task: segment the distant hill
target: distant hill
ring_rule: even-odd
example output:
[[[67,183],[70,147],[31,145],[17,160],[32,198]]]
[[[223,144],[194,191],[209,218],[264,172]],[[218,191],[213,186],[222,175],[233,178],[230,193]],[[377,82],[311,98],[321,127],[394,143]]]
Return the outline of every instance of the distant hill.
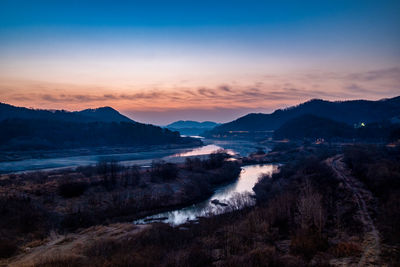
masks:
[[[0,104],[0,150],[6,151],[21,150],[48,150],[70,148],[114,146],[136,146],[151,145],[174,144],[200,144],[200,141],[192,138],[183,138],[176,132],[153,125],[138,123],[122,115],[117,111],[109,107],[94,109],[88,109],[77,112],[37,110],[11,106],[6,104]]]
[[[219,124],[214,122],[208,121],[200,122],[188,120],[184,121],[185,120],[181,120],[172,123],[166,126],[168,128],[208,128],[212,128],[218,125]]]
[[[371,123],[363,123],[355,127],[342,122],[338,122],[333,120],[312,115],[306,114],[289,120],[274,132],[273,139],[281,139],[300,140],[305,139],[314,140],[318,138],[322,138],[326,140],[340,140],[347,139],[379,141],[380,140],[392,140],[400,128],[400,124],[393,124],[388,121],[375,122]]]
[[[51,110],[31,109],[23,107],[18,107],[4,103],[0,103],[0,121],[7,119],[37,119],[54,120],[58,120],[78,122],[135,122],[114,109],[110,107],[103,107],[95,109],[87,109],[80,111],[71,112],[63,110]]]
[[[188,120],[186,121],[182,120],[171,123],[165,127],[173,131],[179,131],[181,134],[186,135],[199,135],[205,132],[206,131],[210,130],[219,125],[219,124],[214,122],[208,121],[200,122]]]
[[[231,131],[263,131],[276,130],[289,120],[299,116],[308,114],[322,117],[336,121],[346,123],[350,125],[361,122],[374,122],[388,120],[400,114],[400,96],[392,98],[375,101],[360,100],[348,101],[338,101],[334,102],[317,99],[311,100],[296,106],[285,109],[279,109],[270,114],[254,113],[246,115],[231,122],[220,125],[207,133],[208,136],[216,136]]]

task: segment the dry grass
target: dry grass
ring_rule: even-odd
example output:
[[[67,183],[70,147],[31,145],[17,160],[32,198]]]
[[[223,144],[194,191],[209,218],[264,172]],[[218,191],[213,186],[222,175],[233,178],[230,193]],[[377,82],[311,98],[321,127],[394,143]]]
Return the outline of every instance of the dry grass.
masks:
[[[130,223],[120,223],[107,226],[94,226],[75,233],[71,233],[66,235],[56,235],[50,236],[47,241],[34,247],[25,248],[25,253],[19,255],[11,260],[10,266],[77,266],[75,264],[82,264],[90,254],[86,255],[86,250],[90,247],[95,247],[97,243],[99,245],[98,253],[100,253],[102,243],[108,243],[119,242],[130,239],[142,231],[150,227],[151,226],[136,226]]]

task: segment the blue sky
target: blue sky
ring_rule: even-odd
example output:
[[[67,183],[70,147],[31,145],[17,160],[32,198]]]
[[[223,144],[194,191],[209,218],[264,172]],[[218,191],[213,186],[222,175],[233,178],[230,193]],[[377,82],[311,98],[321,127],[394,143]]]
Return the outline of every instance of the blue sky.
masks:
[[[211,1],[17,1],[1,0],[0,6],[0,93],[5,102],[43,108],[63,107],[67,109],[79,109],[84,104],[90,107],[110,105],[139,120],[162,124],[178,118],[226,121],[250,111],[269,111],[275,108],[298,103],[313,97],[332,99],[376,98],[395,96],[400,90],[398,78],[400,53],[400,1]],[[352,79],[370,73],[382,73],[380,77],[371,81]],[[256,88],[260,92],[254,99],[247,93]],[[219,90],[225,86],[230,87],[229,91]],[[293,94],[293,88],[297,92],[290,98],[284,95]]]

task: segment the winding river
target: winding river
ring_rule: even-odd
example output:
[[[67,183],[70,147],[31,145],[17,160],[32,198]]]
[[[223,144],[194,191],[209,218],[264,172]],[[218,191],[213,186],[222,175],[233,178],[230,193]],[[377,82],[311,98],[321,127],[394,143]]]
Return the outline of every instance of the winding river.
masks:
[[[273,173],[277,171],[278,165],[274,164],[265,164],[263,165],[251,165],[242,167],[242,170],[237,181],[221,187],[217,189],[211,197],[206,200],[187,207],[171,211],[161,213],[143,218],[134,222],[136,224],[143,224],[155,222],[161,222],[168,223],[172,225],[179,225],[187,222],[196,220],[199,217],[203,217],[223,213],[234,209],[238,209],[253,204],[253,198],[250,197],[254,193],[252,189],[262,174],[272,175]]]
[[[98,160],[104,158],[116,160],[121,164],[127,165],[131,165],[135,164],[144,167],[150,166],[152,160],[163,160],[169,162],[177,163],[184,162],[187,157],[206,157],[213,152],[223,149],[233,156],[246,156],[250,153],[256,151],[260,146],[252,142],[235,140],[233,141],[203,140],[206,145],[196,148],[192,148],[169,150],[157,150],[145,152],[118,154],[75,156],[70,157],[31,159],[7,162],[0,162],[0,173],[22,172],[40,170],[50,170],[64,168],[71,168],[86,165],[96,164]],[[198,218],[222,213],[233,209],[237,209],[247,205],[252,205],[254,200],[251,196],[254,193],[252,189],[262,174],[270,175],[277,170],[278,165],[274,164],[266,164],[264,165],[252,165],[243,167],[238,179],[234,182],[217,188],[212,196],[206,200],[187,207],[150,216],[134,222],[134,223],[141,224],[159,221],[174,225],[178,225]],[[268,146],[262,149],[268,151]]]

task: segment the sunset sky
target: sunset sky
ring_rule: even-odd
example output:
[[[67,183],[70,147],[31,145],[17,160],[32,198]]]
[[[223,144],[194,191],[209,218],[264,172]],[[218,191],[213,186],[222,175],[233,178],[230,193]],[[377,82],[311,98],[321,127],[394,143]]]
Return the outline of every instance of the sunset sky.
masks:
[[[77,110],[102,106],[110,106],[138,121],[164,125],[178,119],[211,120],[224,123],[250,112],[267,112],[292,105],[313,98],[333,100],[358,99],[378,99],[400,95],[400,1],[375,0],[289,1],[195,1],[72,1],[40,1],[0,0],[0,102],[36,108]]]

